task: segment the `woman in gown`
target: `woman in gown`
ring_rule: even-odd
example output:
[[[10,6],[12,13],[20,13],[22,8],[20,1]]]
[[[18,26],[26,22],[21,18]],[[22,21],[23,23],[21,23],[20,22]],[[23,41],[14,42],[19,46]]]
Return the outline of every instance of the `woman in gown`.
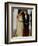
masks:
[[[24,12],[20,11],[20,12],[17,16],[17,27],[16,36],[23,36],[23,27],[24,29],[23,24],[23,17],[22,17],[24,14]]]

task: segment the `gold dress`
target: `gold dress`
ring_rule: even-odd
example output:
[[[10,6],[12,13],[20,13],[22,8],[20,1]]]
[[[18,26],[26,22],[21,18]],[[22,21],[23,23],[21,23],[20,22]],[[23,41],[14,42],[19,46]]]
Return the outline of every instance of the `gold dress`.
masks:
[[[23,36],[23,22],[22,15],[19,16],[18,14],[17,25],[16,37],[17,36]]]

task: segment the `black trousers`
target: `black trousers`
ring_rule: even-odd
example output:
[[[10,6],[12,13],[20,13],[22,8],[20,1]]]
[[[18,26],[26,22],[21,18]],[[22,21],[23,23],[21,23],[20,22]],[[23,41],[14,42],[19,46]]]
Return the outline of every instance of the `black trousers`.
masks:
[[[29,36],[29,25],[24,24],[23,35],[24,36]]]

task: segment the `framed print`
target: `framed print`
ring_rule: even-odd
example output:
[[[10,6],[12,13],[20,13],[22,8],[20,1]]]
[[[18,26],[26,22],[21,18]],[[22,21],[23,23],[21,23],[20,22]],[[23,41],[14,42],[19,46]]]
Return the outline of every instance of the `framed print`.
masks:
[[[33,42],[37,42],[37,4],[24,3],[20,3],[10,2],[6,2],[5,5],[5,42],[6,44],[15,43],[22,43]]]

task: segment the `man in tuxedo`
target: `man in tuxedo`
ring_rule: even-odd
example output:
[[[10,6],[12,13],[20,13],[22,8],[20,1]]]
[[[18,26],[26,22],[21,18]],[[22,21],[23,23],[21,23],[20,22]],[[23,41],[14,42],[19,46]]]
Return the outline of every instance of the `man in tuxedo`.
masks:
[[[24,12],[25,16],[24,14],[23,19],[24,27],[23,32],[23,36],[29,36],[29,14],[28,16],[27,11]]]

